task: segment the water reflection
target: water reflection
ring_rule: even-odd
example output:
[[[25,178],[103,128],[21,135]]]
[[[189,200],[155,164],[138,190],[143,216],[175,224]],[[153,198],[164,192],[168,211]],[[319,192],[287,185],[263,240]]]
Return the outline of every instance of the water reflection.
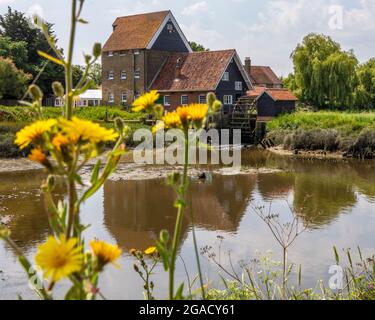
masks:
[[[150,180],[148,181],[109,181],[104,188],[104,223],[122,247],[126,250],[133,248],[144,249],[155,241],[161,230],[167,229],[172,235],[176,216],[176,210],[173,205],[175,196],[171,188],[165,185],[163,180]],[[193,181],[190,186],[188,193],[188,206],[182,228],[182,241],[186,237],[191,221],[191,212],[193,212],[196,225],[209,230],[218,230],[228,232],[235,232],[245,211],[246,206],[256,183],[256,176],[245,176],[231,177],[215,176],[212,181],[201,182]]]

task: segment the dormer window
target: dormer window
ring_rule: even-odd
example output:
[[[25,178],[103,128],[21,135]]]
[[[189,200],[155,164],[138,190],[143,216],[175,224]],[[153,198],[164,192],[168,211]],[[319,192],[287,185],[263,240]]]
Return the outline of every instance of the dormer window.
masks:
[[[109,51],[108,53],[108,57],[113,57],[114,53],[113,51]]]
[[[224,81],[229,81],[229,72],[224,72],[222,79]]]
[[[108,74],[108,80],[113,80],[114,78],[114,72],[113,71],[109,71]]]

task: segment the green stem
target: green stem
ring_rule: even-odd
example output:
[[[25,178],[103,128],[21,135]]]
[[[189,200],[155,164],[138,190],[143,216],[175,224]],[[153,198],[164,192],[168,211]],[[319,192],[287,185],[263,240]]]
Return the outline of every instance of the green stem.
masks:
[[[68,240],[71,236],[74,222],[76,218],[76,206],[77,196],[75,183],[73,178],[69,176],[68,187],[68,197],[69,201],[68,214],[68,220],[66,232],[66,237]]]
[[[71,119],[73,112],[73,97],[72,93],[73,89],[72,64],[73,57],[74,43],[76,31],[76,26],[77,20],[76,16],[77,6],[77,0],[72,0],[71,23],[71,27],[69,43],[67,61],[65,67],[66,91],[66,105],[65,116],[67,119]]]
[[[179,200],[177,216],[175,227],[173,240],[172,245],[172,251],[170,264],[169,271],[169,299],[174,301],[174,280],[175,266],[177,254],[177,250],[179,242],[183,219],[184,215],[185,203],[185,197],[187,186],[187,175],[189,155],[189,146],[188,133],[186,129],[184,133],[185,139],[185,144],[184,148],[185,156],[183,175],[182,182],[180,186],[181,188],[179,196]]]

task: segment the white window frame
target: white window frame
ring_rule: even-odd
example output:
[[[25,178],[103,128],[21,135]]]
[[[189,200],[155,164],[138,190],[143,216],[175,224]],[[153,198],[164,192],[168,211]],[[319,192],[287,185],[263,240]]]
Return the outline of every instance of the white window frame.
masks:
[[[108,57],[113,57],[114,56],[114,52],[112,51],[108,51]]]
[[[140,79],[141,77],[141,71],[139,70],[135,70],[134,73],[134,79]]]
[[[233,95],[224,95],[223,98],[223,104],[226,105],[232,105],[233,103]]]
[[[127,92],[122,92],[121,95],[121,102],[126,103],[127,101]],[[125,96],[125,100],[124,98]]]
[[[114,103],[114,94],[110,92],[108,95],[108,102],[110,103]]]
[[[127,78],[127,72],[124,70],[123,69],[120,73],[120,79],[122,80],[126,80]]]
[[[229,72],[225,71],[227,72],[224,72],[222,79],[222,81],[230,81],[230,79]]]
[[[140,53],[140,51],[138,50],[134,50],[134,55],[139,55]]]
[[[200,104],[206,104],[207,102],[207,96],[203,94],[200,94],[198,98],[199,105]]]
[[[189,101],[189,96],[187,95],[181,95],[181,100],[180,98],[181,105],[188,105]],[[183,101],[186,97],[186,102],[183,102]]]
[[[126,56],[126,51],[123,50],[119,52],[119,56]]]
[[[163,105],[166,106],[171,106],[171,100],[170,100],[171,96],[169,95],[164,95],[163,100]],[[167,101],[168,99],[169,101]]]
[[[241,81],[236,81],[235,84],[235,90],[238,91],[242,91],[243,89],[243,85]]]
[[[114,71],[109,71],[108,74],[108,80],[114,80]]]

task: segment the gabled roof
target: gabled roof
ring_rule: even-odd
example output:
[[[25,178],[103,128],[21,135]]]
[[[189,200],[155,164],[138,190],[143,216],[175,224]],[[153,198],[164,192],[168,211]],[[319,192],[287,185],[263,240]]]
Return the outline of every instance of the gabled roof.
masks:
[[[298,99],[292,92],[286,89],[268,89],[264,92],[267,94],[275,101],[297,101]]]
[[[267,87],[253,87],[253,89],[248,91],[247,91],[246,95],[250,97],[257,98],[258,98],[264,94],[268,94],[274,101],[298,101],[298,99],[292,92],[287,89],[265,88]]]
[[[251,66],[250,78],[253,84],[257,85],[258,84],[280,85],[282,84],[281,80],[279,79],[272,69],[268,66]]]
[[[230,50],[212,51],[185,53],[176,53],[170,55],[162,68],[159,74],[151,85],[151,88],[162,92],[165,91],[173,92],[188,91],[212,91],[216,89],[223,75],[232,59],[236,62],[249,88],[251,88],[250,81],[243,67],[235,50],[230,48]],[[176,66],[178,58],[181,70],[181,75],[176,79]]]
[[[157,37],[167,22],[171,19],[176,27],[189,51],[191,51],[190,46],[178,25],[175,19],[170,11],[161,11],[159,12],[155,12],[121,17],[117,18],[113,24],[113,32],[103,47],[103,52],[136,49],[149,49],[157,39]]]

